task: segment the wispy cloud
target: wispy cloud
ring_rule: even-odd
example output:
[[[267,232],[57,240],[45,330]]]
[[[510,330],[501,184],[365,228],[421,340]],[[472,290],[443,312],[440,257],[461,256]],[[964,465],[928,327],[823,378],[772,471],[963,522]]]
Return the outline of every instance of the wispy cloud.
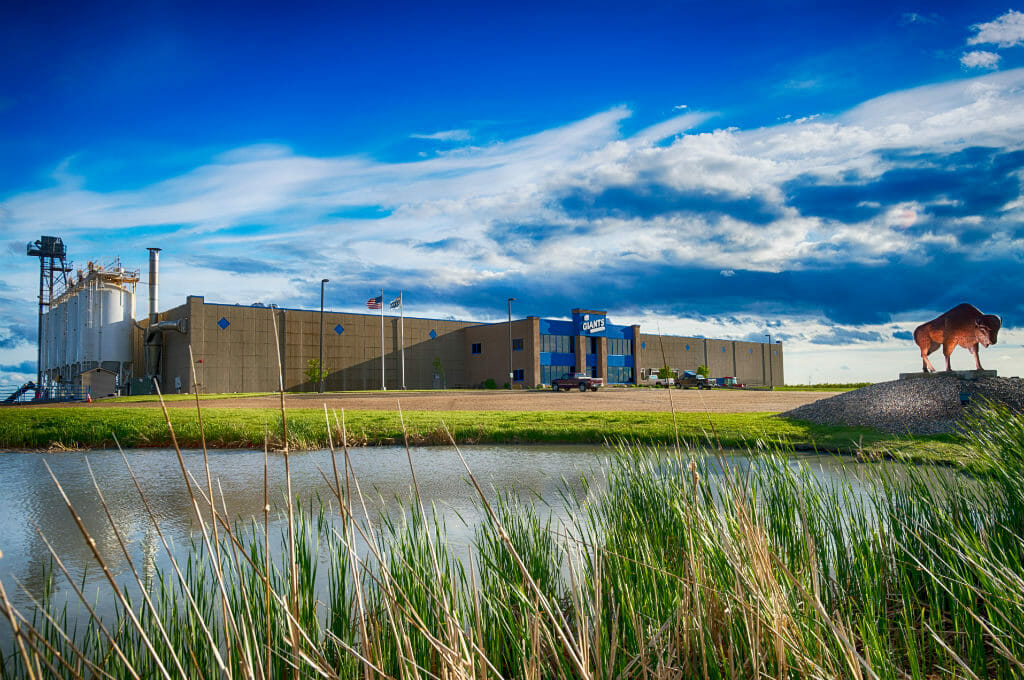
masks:
[[[901,15],[900,23],[904,25],[925,24],[933,24],[938,22],[940,17],[935,13],[924,14],[916,12],[907,12]]]
[[[452,130],[440,131],[428,134],[417,133],[409,135],[412,138],[419,139],[451,142],[470,141],[472,136],[468,129],[454,129]]]

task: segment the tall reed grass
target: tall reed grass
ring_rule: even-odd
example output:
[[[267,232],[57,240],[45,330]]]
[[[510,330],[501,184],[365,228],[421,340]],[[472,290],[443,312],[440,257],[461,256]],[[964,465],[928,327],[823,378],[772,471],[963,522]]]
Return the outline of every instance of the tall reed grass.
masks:
[[[477,486],[486,515],[467,554],[455,555],[446,542],[444,517],[417,494],[400,519],[368,518],[361,489],[349,463],[343,419],[332,418],[343,438],[323,476],[325,501],[291,505],[283,533],[271,540],[268,521],[231,524],[212,479],[198,485],[183,469],[183,492],[193,494],[199,531],[185,550],[163,545],[172,566],[147,579],[132,568],[136,581],[130,589],[109,580],[116,613],[104,620],[89,614],[76,623],[45,594],[36,611],[16,611],[0,583],[0,611],[12,629],[14,644],[0,656],[2,678],[655,678],[1008,678],[1024,676],[1024,418],[992,406],[972,421],[972,446],[983,475],[971,477],[933,468],[851,461],[848,473],[870,477],[866,493],[847,480],[822,481],[778,446],[762,444],[742,467],[712,452],[616,445],[606,485],[576,503],[569,522],[556,523],[546,512],[506,491],[491,499]],[[55,574],[91,608],[73,576],[54,554]],[[142,498],[151,523],[161,529]]]

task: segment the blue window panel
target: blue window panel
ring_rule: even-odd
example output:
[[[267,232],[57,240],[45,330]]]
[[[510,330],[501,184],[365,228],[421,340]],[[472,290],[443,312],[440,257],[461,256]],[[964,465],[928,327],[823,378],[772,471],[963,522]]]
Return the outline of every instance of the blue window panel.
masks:
[[[513,382],[523,382],[524,380],[525,369],[513,369]]]
[[[567,373],[572,374],[574,371],[574,366],[570,365],[541,365],[541,383],[550,385],[553,379],[556,379]]]
[[[633,367],[633,355],[609,355],[607,358],[607,367]]]
[[[545,366],[570,366],[575,364],[575,353],[544,352],[539,353],[540,365]]]
[[[585,365],[588,367],[597,367],[597,355],[595,354],[587,353],[585,356]]]
[[[437,335],[436,331],[432,329],[429,333],[430,338],[432,339],[436,339]]]
[[[222,317],[217,323],[218,326],[223,330],[225,330],[230,324],[230,322],[224,317]]]
[[[344,332],[344,328],[339,324],[337,325],[336,325],[334,329],[335,333],[339,335],[343,333]]]
[[[608,384],[627,384],[632,382],[633,378],[633,367],[617,367],[609,366],[608,371],[607,380]]]
[[[539,320],[539,333],[551,335],[568,335],[570,336],[574,334],[574,326],[572,321],[568,321],[545,319]]]

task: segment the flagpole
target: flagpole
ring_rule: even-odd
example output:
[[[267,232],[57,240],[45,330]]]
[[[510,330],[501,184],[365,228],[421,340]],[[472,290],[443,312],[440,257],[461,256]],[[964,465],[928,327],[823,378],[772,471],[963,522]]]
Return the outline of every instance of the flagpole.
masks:
[[[400,324],[401,346],[401,379],[402,389],[406,391],[405,368],[404,341],[404,296],[402,291],[400,291],[399,299],[400,305]]]
[[[383,310],[384,302],[384,291],[382,288],[380,297],[381,301],[380,309],[381,327],[381,349],[382,385],[382,390],[386,392],[385,375],[384,342],[384,314]]]

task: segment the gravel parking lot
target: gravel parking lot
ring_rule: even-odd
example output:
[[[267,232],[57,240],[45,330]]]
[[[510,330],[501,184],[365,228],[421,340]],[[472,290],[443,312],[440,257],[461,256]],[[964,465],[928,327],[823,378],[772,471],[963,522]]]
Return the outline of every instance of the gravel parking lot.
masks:
[[[485,390],[467,390],[435,391],[305,394],[286,393],[286,405],[290,408],[321,408],[325,402],[329,408],[393,410],[399,401],[403,410],[446,411],[661,411],[734,413],[787,411],[836,394],[831,392],[813,392],[742,390],[687,390],[604,388],[596,392],[577,392]],[[201,403],[206,408],[278,408],[279,396],[268,396],[206,400]],[[169,401],[167,406],[194,408],[194,401]],[[155,407],[155,401],[134,404],[110,403],[110,406]],[[97,400],[88,407],[104,407],[104,400]]]

